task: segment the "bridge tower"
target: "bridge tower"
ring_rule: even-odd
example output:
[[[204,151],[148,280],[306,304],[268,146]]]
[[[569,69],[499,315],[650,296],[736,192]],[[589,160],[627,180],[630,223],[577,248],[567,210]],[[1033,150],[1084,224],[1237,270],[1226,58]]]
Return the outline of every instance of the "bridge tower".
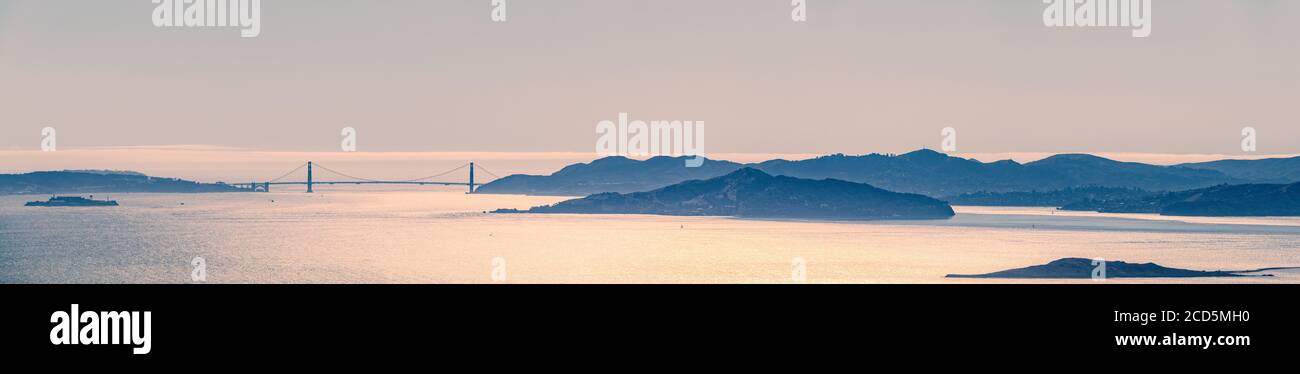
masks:
[[[308,160],[307,167],[307,193],[313,193],[313,187],[312,166],[312,162]]]
[[[469,193],[473,193],[474,191],[475,186],[474,179],[474,162],[471,161],[469,164]]]

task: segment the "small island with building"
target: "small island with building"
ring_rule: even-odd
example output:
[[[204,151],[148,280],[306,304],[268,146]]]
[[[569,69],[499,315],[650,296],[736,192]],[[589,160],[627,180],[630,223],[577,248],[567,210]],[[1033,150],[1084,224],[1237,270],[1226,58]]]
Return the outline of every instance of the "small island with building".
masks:
[[[32,207],[90,207],[113,206],[118,206],[117,201],[111,200],[96,200],[95,200],[92,194],[89,199],[78,196],[56,196],[52,197],[46,201],[34,201],[26,203],[25,206]]]

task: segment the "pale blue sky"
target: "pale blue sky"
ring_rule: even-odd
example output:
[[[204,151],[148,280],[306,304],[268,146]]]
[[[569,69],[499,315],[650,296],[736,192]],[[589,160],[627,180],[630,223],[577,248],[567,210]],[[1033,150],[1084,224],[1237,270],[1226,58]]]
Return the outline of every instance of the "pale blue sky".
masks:
[[[268,150],[327,151],[338,149],[340,127],[351,126],[359,130],[359,146],[365,151],[593,151],[596,123],[627,111],[632,118],[706,121],[707,152],[830,153],[897,152],[938,145],[940,128],[957,127],[961,152],[1124,152],[1237,154],[1241,127],[1258,128],[1260,153],[1300,153],[1300,0],[1155,0],[1153,36],[1137,40],[1121,29],[1054,29],[1043,26],[1040,0],[809,0],[809,22],[791,23],[788,0],[508,0],[508,23],[490,22],[490,0],[264,0],[260,38],[242,39],[236,29],[158,29],[149,21],[154,5],[147,0],[77,1],[0,0],[0,149],[38,149],[41,127],[57,127],[60,147],[202,144]]]

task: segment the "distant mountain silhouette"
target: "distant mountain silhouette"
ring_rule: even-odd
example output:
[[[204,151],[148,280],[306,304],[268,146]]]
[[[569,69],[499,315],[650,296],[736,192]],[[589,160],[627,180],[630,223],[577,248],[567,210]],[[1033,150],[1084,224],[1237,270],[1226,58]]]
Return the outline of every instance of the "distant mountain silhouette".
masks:
[[[1087,200],[1062,206],[1062,210],[1079,210],[1115,213],[1156,213],[1173,216],[1300,216],[1300,182],[1291,184],[1259,184],[1223,185],[1206,188],[1157,194],[1146,198],[1108,201]]]
[[[1027,170],[1023,165],[1009,161],[985,163],[974,160],[952,157],[930,150],[919,150],[898,156],[875,154],[859,156],[849,156],[838,154],[798,161],[774,160],[758,163],[755,167],[775,175],[784,175],[802,178],[832,178],[869,184],[894,191],[918,193],[936,197],[979,191],[1007,191],[1032,186],[1028,181],[1049,179],[1049,175],[1036,170]]]
[[[1081,258],[1064,258],[1045,264],[984,274],[969,275],[951,274],[945,277],[950,278],[1028,279],[1091,279],[1094,271],[1098,266],[1092,264],[1093,260]],[[1179,278],[1202,277],[1233,277],[1242,276],[1246,273],[1257,272],[1268,269],[1237,271],[1200,271],[1165,267],[1152,263],[1129,263],[1121,261],[1105,261],[1105,278]]]
[[[614,193],[601,193],[548,206],[536,207],[524,212],[532,213],[627,214],[650,214],[696,216],[730,216],[760,218],[798,218],[821,219],[940,219],[952,217],[954,213],[947,203],[920,195],[890,192],[868,185],[831,179],[813,180],[771,175],[752,168],[743,168],[729,174],[705,180],[692,180],[651,191],[626,194]],[[499,209],[498,213],[515,213],[520,211]]]
[[[1231,181],[1230,177],[1216,171],[1166,166],[1161,166],[1132,162],[1121,162],[1086,154],[1062,154],[1026,164],[1026,167],[1048,171],[1066,179],[1064,183],[1072,186],[1087,185],[1134,188],[1153,191],[1177,190],[1200,187]]]
[[[741,168],[742,164],[726,161],[706,160],[700,167],[690,168],[683,166],[687,157],[655,157],[644,161],[615,156],[603,158],[587,163],[570,165],[548,176],[520,175],[511,175],[483,185],[476,189],[476,193],[499,194],[517,194],[567,196],[582,196],[602,192],[632,192],[647,191],[692,179],[706,179],[726,174]]]
[[[775,160],[746,165],[724,161],[708,160],[702,168],[685,168],[682,158],[658,157],[644,161],[615,157],[602,158],[589,164],[574,164],[549,176],[532,176],[514,175],[483,185],[479,193],[550,195],[585,195],[602,192],[629,192],[644,191],[688,180],[719,176],[747,166],[772,174],[811,179],[835,179],[868,184],[892,191],[924,194],[935,198],[978,192],[1045,191],[1091,186],[1133,188],[1154,191],[1184,190],[1228,183],[1245,183],[1216,170],[1161,166],[1116,161],[1090,155],[1065,154],[1023,164],[1008,160],[988,163],[954,157],[924,149],[897,156],[874,154],[860,156],[832,155],[797,161]]]
[[[22,174],[0,174],[0,194],[74,194],[96,192],[157,192],[180,193],[209,192],[233,192],[242,190],[222,184],[208,184],[176,179],[151,177],[135,172],[111,171],[47,171]]]
[[[1057,155],[1038,161],[1022,164],[1010,160],[986,163],[975,160],[952,157],[930,150],[921,150],[898,156],[887,156],[875,154],[863,156],[836,155],[801,161],[774,160],[759,164],[757,168],[774,174],[808,178],[829,177],[870,184],[894,191],[918,193],[938,197],[977,192],[1039,191],[1089,186],[1133,188],[1148,190],[1165,190],[1201,187],[1224,183],[1230,180],[1226,175],[1215,171],[1168,167],[1115,161],[1090,155],[1070,154]]]
[[[1177,166],[1196,169],[1215,170],[1223,173],[1232,178],[1258,183],[1288,183],[1300,182],[1300,156],[1290,158],[1279,158],[1252,160],[1223,160],[1207,162],[1182,164]]]

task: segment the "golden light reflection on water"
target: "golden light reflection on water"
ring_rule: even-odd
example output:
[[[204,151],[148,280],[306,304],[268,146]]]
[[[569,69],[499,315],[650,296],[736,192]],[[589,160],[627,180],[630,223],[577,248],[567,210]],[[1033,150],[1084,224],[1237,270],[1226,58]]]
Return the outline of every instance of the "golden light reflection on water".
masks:
[[[360,190],[340,188],[313,194],[298,193],[181,195],[173,194],[126,194],[115,196],[124,206],[115,209],[45,210],[20,207],[26,197],[0,197],[1,280],[6,282],[141,283],[189,283],[189,260],[196,255],[207,259],[209,282],[268,283],[492,283],[493,258],[504,258],[508,283],[790,283],[795,258],[805,259],[808,283],[893,283],[1010,282],[944,279],[945,274],[983,273],[1045,263],[1063,257],[1101,258],[1202,270],[1231,270],[1300,265],[1300,227],[1281,225],[1286,219],[1259,226],[1260,219],[1216,219],[1213,225],[1137,215],[1121,217],[1083,213],[1062,213],[1040,208],[958,208],[959,215],[952,220],[899,222],[829,222],[631,215],[524,215],[483,213],[495,208],[522,208],[556,202],[565,198],[465,194],[457,190],[423,191]],[[1299,282],[1300,272],[1280,272],[1270,277],[1106,281],[1112,282]]]

